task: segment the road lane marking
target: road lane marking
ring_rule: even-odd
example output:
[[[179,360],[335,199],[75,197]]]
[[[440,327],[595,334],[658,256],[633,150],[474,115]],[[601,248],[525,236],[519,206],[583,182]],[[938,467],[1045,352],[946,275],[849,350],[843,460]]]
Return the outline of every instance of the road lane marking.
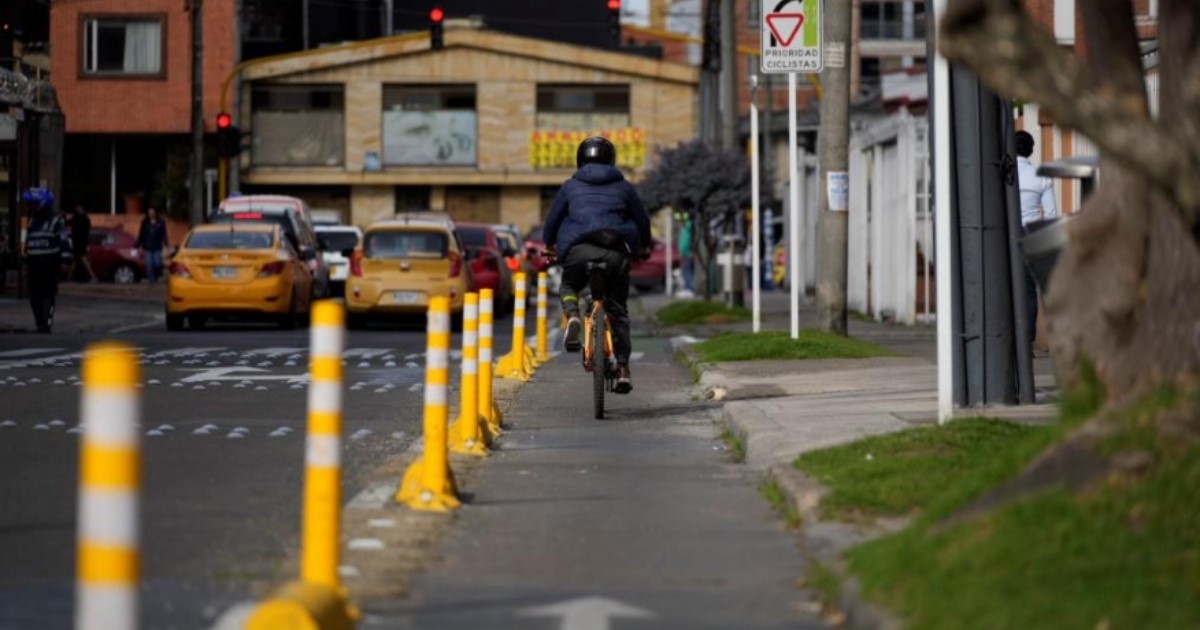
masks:
[[[24,348],[26,349],[21,349],[5,351],[0,352],[0,358],[16,358],[34,355],[58,352],[62,352],[65,348]]]

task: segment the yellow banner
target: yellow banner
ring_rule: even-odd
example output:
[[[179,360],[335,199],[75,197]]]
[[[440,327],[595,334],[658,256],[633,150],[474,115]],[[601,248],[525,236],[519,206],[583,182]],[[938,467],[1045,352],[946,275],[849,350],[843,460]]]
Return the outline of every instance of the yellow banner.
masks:
[[[579,131],[535,130],[531,132],[529,150],[530,164],[536,168],[575,168],[576,152],[579,145],[583,140],[591,136],[599,136],[607,138],[615,145],[617,152],[617,165],[622,168],[637,169],[644,167],[646,156],[645,132],[639,128],[617,128],[591,132]]]

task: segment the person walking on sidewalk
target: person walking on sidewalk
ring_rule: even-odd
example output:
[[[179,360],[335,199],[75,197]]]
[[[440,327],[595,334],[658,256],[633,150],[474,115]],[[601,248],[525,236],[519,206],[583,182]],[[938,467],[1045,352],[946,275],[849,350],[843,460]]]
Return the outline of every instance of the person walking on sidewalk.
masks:
[[[65,222],[54,210],[54,194],[42,188],[31,188],[23,193],[22,200],[29,205],[30,219],[27,229],[24,250],[26,258],[30,301],[38,333],[50,333],[52,329],[59,278],[62,268],[70,260],[71,246]]]
[[[1060,216],[1054,195],[1053,183],[1050,179],[1038,176],[1036,166],[1029,160],[1033,153],[1035,144],[1033,135],[1023,130],[1016,133],[1018,183],[1020,196],[1022,232],[1027,232],[1031,223],[1056,219]],[[1039,307],[1039,293],[1036,279],[1026,266],[1025,275],[1027,310],[1027,341],[1033,348],[1037,335],[1037,318]]]
[[[544,233],[548,257],[561,257],[563,268],[561,296],[564,314],[569,318],[563,344],[568,352],[580,352],[581,323],[578,294],[589,282],[587,263],[600,262],[605,264],[605,310],[613,321],[613,348],[618,367],[616,393],[626,394],[633,390],[629,362],[631,351],[630,323],[627,308],[629,288],[630,259],[634,254],[645,259],[651,239],[649,215],[634,188],[616,167],[616,147],[604,137],[588,137],[577,149],[577,172],[558,190],[544,227]]]
[[[694,222],[690,216],[684,219],[683,226],[680,233],[678,249],[682,267],[683,285],[685,290],[688,292],[694,291],[693,285],[694,281],[694,258],[693,253],[694,231]]]
[[[145,261],[148,284],[155,284],[162,273],[163,267],[163,250],[168,246],[166,225],[164,220],[160,217],[156,208],[150,207],[141,225],[137,242],[139,248],[145,252]]]
[[[83,269],[87,272],[90,282],[97,283],[97,277],[91,265],[88,249],[90,243],[91,221],[83,207],[76,203],[69,221],[72,250],[72,260],[67,275],[68,280],[74,280],[77,266],[82,263]]]

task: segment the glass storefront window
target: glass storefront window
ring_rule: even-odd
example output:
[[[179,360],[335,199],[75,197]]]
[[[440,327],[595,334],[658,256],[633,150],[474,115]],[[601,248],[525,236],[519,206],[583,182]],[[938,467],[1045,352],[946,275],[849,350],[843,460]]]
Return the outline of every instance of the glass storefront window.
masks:
[[[476,94],[474,85],[390,85],[384,87],[383,102],[383,132],[384,164],[391,166],[474,166],[477,161],[477,127]]]
[[[252,160],[256,166],[339,166],[345,163],[345,144],[344,88],[339,85],[255,85],[252,93],[253,131]]]

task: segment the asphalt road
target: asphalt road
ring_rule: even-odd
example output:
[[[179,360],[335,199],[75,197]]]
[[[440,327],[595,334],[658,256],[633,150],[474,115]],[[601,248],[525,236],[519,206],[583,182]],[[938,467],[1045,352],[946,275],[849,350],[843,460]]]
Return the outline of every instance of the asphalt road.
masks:
[[[307,366],[307,331],[279,331],[267,326],[210,326],[207,330],[168,333],[154,326],[112,335],[140,348],[143,356],[144,486],[142,504],[143,628],[207,628],[229,605],[259,594],[262,588],[294,574],[295,567],[288,558],[298,541],[306,394],[299,380]],[[70,628],[72,623],[77,477],[79,402],[80,352],[95,336],[57,335],[0,335],[0,628]],[[407,328],[379,329],[350,333],[347,343],[344,473],[344,497],[348,501],[361,489],[358,480],[389,456],[406,448],[420,427],[425,337],[420,321]],[[511,317],[497,324],[497,351],[507,351],[511,334]]]

